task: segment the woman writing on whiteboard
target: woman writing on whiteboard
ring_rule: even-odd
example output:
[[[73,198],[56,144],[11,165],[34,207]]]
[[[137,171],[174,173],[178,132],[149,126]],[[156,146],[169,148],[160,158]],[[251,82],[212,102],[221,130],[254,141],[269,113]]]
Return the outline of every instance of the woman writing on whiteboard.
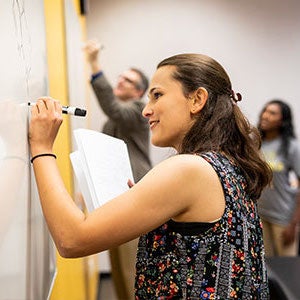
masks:
[[[268,299],[268,286],[262,237],[261,223],[257,213],[256,201],[271,178],[271,171],[260,155],[258,147],[260,143],[259,133],[248,122],[237,105],[242,96],[233,92],[229,77],[221,65],[210,57],[198,54],[181,54],[165,59],[159,64],[150,84],[148,95],[149,100],[143,111],[144,117],[148,118],[152,134],[152,142],[155,146],[176,148],[178,154],[158,164],[140,181],[128,191],[85,216],[75,204],[65,188],[53,156],[53,144],[62,121],[61,104],[50,98],[41,98],[33,108],[30,126],[30,142],[34,169],[44,214],[50,230],[60,254],[65,257],[78,257],[93,254],[116,246],[140,236],[137,254],[135,292],[136,299],[222,299],[239,298]]]

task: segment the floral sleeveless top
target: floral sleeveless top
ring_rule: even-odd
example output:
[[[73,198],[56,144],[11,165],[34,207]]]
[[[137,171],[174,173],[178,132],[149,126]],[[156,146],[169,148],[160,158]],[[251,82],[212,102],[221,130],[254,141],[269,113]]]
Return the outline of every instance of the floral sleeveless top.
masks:
[[[210,163],[218,175],[223,188],[226,204],[225,211],[221,219],[214,223],[179,223],[171,220],[152,231],[140,237],[137,255],[135,290],[135,300],[158,299],[258,299],[269,299],[269,294],[262,236],[262,227],[257,212],[256,203],[249,198],[245,191],[246,182],[239,168],[222,155],[215,152],[208,152],[200,155]]]

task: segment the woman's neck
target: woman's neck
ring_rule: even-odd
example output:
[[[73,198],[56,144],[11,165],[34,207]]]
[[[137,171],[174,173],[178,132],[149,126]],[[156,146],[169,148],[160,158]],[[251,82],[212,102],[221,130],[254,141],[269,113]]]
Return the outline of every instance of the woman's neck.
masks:
[[[280,132],[277,130],[270,130],[272,131],[268,131],[264,133],[264,140],[271,141],[269,140],[273,140],[279,137],[280,136]]]

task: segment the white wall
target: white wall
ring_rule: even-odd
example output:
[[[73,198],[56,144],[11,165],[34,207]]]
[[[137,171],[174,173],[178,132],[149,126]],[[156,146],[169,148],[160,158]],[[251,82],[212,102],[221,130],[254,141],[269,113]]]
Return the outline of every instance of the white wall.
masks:
[[[279,97],[290,103],[294,111],[294,120],[299,119],[300,113],[299,99],[300,69],[300,2],[296,0],[256,0],[248,1],[218,0],[210,1],[204,0],[89,0],[89,11],[87,16],[88,38],[98,38],[105,46],[102,55],[102,64],[108,77],[113,83],[119,73],[131,66],[137,66],[144,70],[151,77],[158,62],[165,57],[182,52],[196,52],[206,54],[216,59],[225,67],[231,78],[234,90],[243,94],[241,107],[251,121],[256,124],[258,115],[264,103],[275,97]],[[105,119],[94,100],[94,106],[91,125],[92,129],[100,129]],[[155,164],[165,156],[165,152],[152,148],[152,157]],[[295,123],[297,130],[297,136],[300,137],[300,127]]]
[[[55,265],[48,260],[55,258],[52,244],[50,244],[49,234],[46,229],[29,160],[28,141],[28,107],[19,105],[23,102],[33,101],[39,96],[47,94],[47,77],[46,50],[43,1],[37,0],[13,0],[9,1],[1,1],[0,6],[1,15],[0,22],[0,34],[1,38],[0,61],[1,70],[0,83],[0,189],[1,193],[0,200],[1,207],[0,228],[0,300],[46,299],[53,276]]]

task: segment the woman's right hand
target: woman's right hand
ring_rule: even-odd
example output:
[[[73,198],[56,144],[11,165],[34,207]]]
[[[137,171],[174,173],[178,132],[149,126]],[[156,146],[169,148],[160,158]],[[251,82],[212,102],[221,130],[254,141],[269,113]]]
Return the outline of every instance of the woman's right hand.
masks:
[[[29,140],[30,144],[31,154],[33,156],[43,153],[52,153],[53,149],[53,145],[55,140],[61,124],[63,120],[62,115],[62,107],[60,103],[56,100],[50,97],[42,97],[37,100],[36,105],[32,106],[31,113],[31,118],[29,128]]]

